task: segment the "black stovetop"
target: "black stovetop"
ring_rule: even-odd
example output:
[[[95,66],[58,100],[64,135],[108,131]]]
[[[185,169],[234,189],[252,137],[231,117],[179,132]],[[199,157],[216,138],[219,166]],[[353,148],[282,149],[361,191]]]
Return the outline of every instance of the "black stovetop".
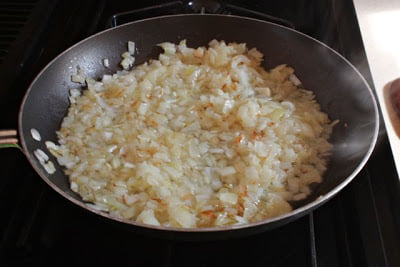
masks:
[[[1,150],[0,207],[0,265],[5,266],[178,266],[400,266],[400,185],[385,132],[382,128],[376,149],[367,165],[351,184],[330,201],[307,216],[274,230],[244,238],[223,241],[189,242],[162,240],[142,236],[111,223],[75,206],[50,189],[32,169],[21,152],[11,149]],[[180,13],[186,10],[182,1],[176,1],[165,6],[166,1],[79,1],[21,0],[17,1],[0,1],[0,115],[0,128],[17,128],[17,115],[21,100],[29,84],[35,76],[51,59],[71,45],[94,33],[127,20],[172,13]],[[326,43],[350,60],[360,71],[372,87],[371,77],[365,55],[352,1],[340,0],[315,0],[243,1],[226,1],[223,12],[229,14],[250,15],[246,9],[252,10],[251,15],[262,19],[267,13],[273,21],[289,25]],[[136,9],[133,14],[117,14]],[[162,5],[155,8],[147,8],[155,5]]]

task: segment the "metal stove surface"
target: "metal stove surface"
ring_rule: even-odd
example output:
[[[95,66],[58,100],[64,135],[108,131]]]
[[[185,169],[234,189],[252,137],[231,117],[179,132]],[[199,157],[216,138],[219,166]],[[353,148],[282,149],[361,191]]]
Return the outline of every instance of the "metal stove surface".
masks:
[[[400,187],[384,129],[372,158],[355,180],[333,199],[311,214],[280,228],[261,234],[239,239],[209,242],[183,242],[155,239],[135,234],[74,206],[49,188],[32,169],[21,152],[9,149],[0,150],[1,169],[0,190],[0,264],[4,266],[77,266],[89,265],[110,266],[330,266],[400,266]],[[166,1],[127,2],[123,1],[76,1],[20,0],[22,1],[0,1],[0,81],[2,85],[0,91],[0,128],[16,128],[19,105],[26,89],[37,73],[56,55],[78,41],[109,26],[110,22],[121,23],[114,15],[123,12],[140,9],[133,17],[161,15],[172,12],[181,12],[180,7],[172,11],[163,9],[142,9],[154,5],[164,5]],[[286,0],[273,3],[261,1],[226,1],[227,6],[243,8],[287,20],[297,29],[324,42],[348,58],[361,72],[372,86],[371,79],[353,6],[351,1],[294,1]]]

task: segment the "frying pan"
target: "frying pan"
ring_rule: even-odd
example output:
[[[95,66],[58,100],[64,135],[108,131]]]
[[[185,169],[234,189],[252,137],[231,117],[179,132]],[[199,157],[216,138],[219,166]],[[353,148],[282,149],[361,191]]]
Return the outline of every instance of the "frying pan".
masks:
[[[179,15],[160,17],[138,21],[101,32],[82,41],[65,51],[46,66],[31,84],[23,100],[19,116],[19,133],[23,150],[34,169],[50,187],[75,204],[93,213],[97,214],[134,231],[159,237],[191,239],[217,239],[243,236],[268,230],[294,220],[313,210],[335,195],[353,179],[366,163],[377,140],[379,122],[377,106],[372,91],[360,73],[344,58],[322,43],[294,30],[263,21],[235,16],[197,14],[199,15]],[[214,228],[187,229],[152,226],[113,217],[107,213],[96,210],[84,203],[78,195],[70,190],[68,180],[61,167],[56,164],[55,158],[49,156],[56,166],[56,172],[50,175],[44,170],[32,152],[39,148],[46,152],[44,140],[56,141],[56,133],[69,106],[68,94],[69,88],[76,88],[77,84],[71,82],[71,75],[76,73],[78,66],[87,76],[99,78],[119,70],[120,55],[127,50],[127,41],[134,41],[137,47],[136,64],[140,64],[151,58],[156,58],[162,50],[155,45],[167,41],[176,43],[185,38],[189,46],[194,47],[207,44],[211,39],[224,40],[228,42],[246,42],[249,48],[256,47],[265,55],[264,68],[269,68],[284,63],[293,67],[305,88],[313,91],[323,110],[328,113],[331,119],[339,119],[340,123],[336,125],[330,140],[333,146],[330,162],[322,183],[313,186],[313,193],[304,201],[292,203],[294,211],[277,217],[243,225]],[[29,132],[33,127],[41,133],[42,142],[35,141]],[[105,68],[101,62],[106,58],[110,61],[110,68]]]

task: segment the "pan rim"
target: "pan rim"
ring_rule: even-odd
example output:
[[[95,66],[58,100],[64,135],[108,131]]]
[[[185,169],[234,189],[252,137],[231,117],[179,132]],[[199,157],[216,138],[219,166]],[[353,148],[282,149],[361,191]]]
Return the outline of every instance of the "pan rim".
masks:
[[[123,24],[116,27],[104,30],[94,34],[84,39],[69,47],[49,62],[36,76],[29,86],[23,98],[18,115],[18,130],[24,154],[37,174],[53,189],[62,196],[77,205],[84,209],[113,221],[151,230],[166,231],[177,233],[195,233],[235,231],[236,230],[253,228],[272,224],[282,222],[287,219],[287,223],[298,218],[319,207],[337,194],[353,180],[364,167],[371,155],[376,145],[379,132],[380,119],[379,118],[379,112],[375,96],[371,88],[366,80],[356,67],[343,56],[333,49],[324,43],[310,36],[296,30],[274,23],[257,19],[234,15],[212,14],[178,14],[176,15],[167,15],[143,19]],[[293,32],[321,45],[333,53],[351,67],[360,78],[368,90],[372,100],[375,119],[375,126],[372,141],[358,166],[339,184],[326,194],[315,199],[307,204],[295,209],[290,212],[272,218],[250,223],[235,225],[216,227],[194,228],[185,228],[149,225],[130,220],[119,218],[108,213],[94,209],[81,200],[77,200],[52,182],[44,171],[37,166],[36,162],[30,154],[25,141],[23,133],[22,119],[24,106],[34,84],[51,65],[66,53],[85,42],[91,39],[110,31],[148,21],[159,20],[177,17],[206,17],[220,17],[238,19],[272,25]]]

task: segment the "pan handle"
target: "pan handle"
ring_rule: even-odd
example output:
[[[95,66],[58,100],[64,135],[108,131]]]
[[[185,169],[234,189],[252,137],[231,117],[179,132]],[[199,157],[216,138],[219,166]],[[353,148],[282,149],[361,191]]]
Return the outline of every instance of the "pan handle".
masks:
[[[11,129],[7,129],[9,130],[0,130],[0,148],[7,148],[12,147],[21,149],[22,148],[18,145],[17,130]]]

